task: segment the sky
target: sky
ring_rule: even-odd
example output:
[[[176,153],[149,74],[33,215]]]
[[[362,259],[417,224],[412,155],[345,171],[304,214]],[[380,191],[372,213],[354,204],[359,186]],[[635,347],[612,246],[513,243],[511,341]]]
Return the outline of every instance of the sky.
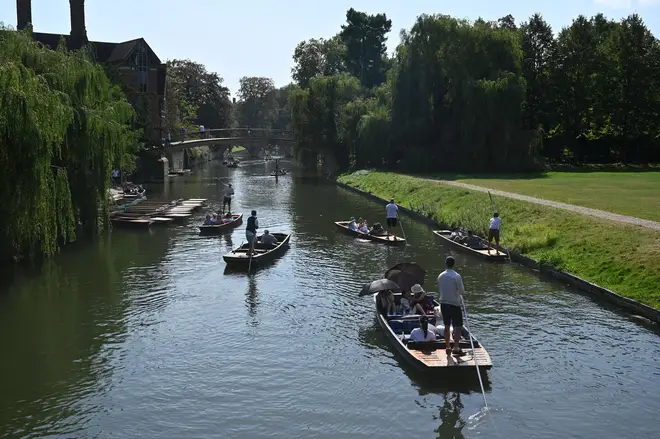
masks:
[[[541,13],[556,31],[570,24],[573,18],[581,14],[591,17],[600,11],[610,18],[619,19],[637,11],[656,37],[660,37],[660,0],[362,0],[344,1],[282,0],[278,1],[252,0],[246,2],[223,0],[86,0],[86,23],[88,38],[93,41],[119,42],[141,37],[145,39],[162,61],[169,59],[189,59],[205,65],[209,71],[218,72],[235,97],[240,78],[244,76],[263,76],[272,78],[278,87],[291,83],[292,54],[296,45],[305,39],[334,36],[345,21],[345,13],[350,8],[371,13],[385,13],[392,21],[392,31],[389,35],[388,48],[391,53],[399,42],[399,30],[409,29],[420,14],[440,13],[460,18],[494,20],[511,13],[519,24],[536,12]],[[70,29],[69,1],[65,0],[32,0],[32,18],[34,31],[69,34]],[[0,21],[9,26],[16,26],[16,2],[12,0],[0,0]]]

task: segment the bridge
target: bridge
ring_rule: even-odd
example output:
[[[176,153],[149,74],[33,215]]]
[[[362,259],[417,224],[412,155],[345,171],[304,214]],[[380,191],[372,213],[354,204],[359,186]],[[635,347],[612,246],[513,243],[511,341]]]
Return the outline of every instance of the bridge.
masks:
[[[266,149],[271,145],[276,145],[285,150],[289,151],[295,140],[293,132],[289,130],[242,127],[238,128],[209,129],[202,131],[181,130],[172,141],[166,141],[162,149],[168,153],[172,153],[193,147],[206,146],[210,147],[215,151],[223,151],[234,145],[244,146],[251,157],[258,157],[264,154]]]

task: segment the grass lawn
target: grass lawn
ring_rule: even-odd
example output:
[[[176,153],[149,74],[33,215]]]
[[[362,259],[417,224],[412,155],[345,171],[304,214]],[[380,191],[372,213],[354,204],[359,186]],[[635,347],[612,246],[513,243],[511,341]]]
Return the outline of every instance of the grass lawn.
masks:
[[[245,150],[246,149],[242,146],[234,146],[231,151],[233,153],[235,153],[240,152]]]
[[[495,189],[608,211],[660,222],[660,172],[548,172],[543,174],[493,175],[456,175],[444,174],[434,175],[434,178],[449,179],[485,187]]]
[[[507,244],[511,249],[656,308],[660,308],[660,232],[616,223],[531,203],[499,197],[498,207],[503,219],[502,234]],[[429,184],[425,179],[392,173],[360,171],[356,173],[340,177],[339,181],[386,199],[393,197],[403,206],[426,214],[439,222],[450,226],[471,229],[484,237],[492,213],[490,202],[486,193],[442,185]]]

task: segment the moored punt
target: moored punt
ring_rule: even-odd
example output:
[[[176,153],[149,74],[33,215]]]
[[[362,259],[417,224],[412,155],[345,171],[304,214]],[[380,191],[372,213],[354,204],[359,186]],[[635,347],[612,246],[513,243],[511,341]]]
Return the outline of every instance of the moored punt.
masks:
[[[455,241],[450,238],[452,231],[450,230],[434,230],[433,233],[437,236],[443,239],[443,240],[460,249],[482,258],[493,261],[498,261],[505,260],[507,257],[506,253],[504,253],[501,248],[498,255],[495,248],[491,248],[491,252],[489,255],[487,249],[474,249],[464,244]]]
[[[223,255],[224,260],[228,266],[247,268],[250,266],[256,266],[271,261],[278,256],[284,253],[289,246],[289,241],[292,234],[278,233],[271,233],[277,239],[278,243],[271,247],[266,248],[263,244],[259,242],[255,243],[255,254],[251,258],[248,254],[249,247],[248,243],[244,244],[227,254]]]
[[[401,245],[406,243],[405,239],[397,236],[384,234],[382,235],[365,234],[358,231],[351,230],[348,225],[349,225],[350,221],[338,221],[334,223],[338,228],[344,231],[349,234],[353,235],[361,239],[369,240],[386,244],[391,245]]]
[[[151,221],[152,220],[154,225],[164,225],[172,223],[174,220],[174,218],[159,217],[153,216],[155,217],[151,217]]]
[[[147,228],[151,226],[154,222],[151,218],[147,218],[141,217],[142,218],[124,217],[115,217],[111,219],[113,226],[131,227],[142,228]]]
[[[213,225],[200,225],[200,235],[216,235],[228,231],[242,223],[243,214],[234,214],[231,221],[226,223]]]
[[[373,295],[378,321],[386,336],[400,355],[413,366],[424,371],[466,371],[474,370],[477,366],[483,370],[492,368],[491,358],[486,350],[473,335],[469,333],[465,327],[462,328],[462,338],[459,344],[464,353],[460,356],[446,353],[443,333],[444,329],[442,322],[435,322],[435,316],[428,314],[429,323],[436,326],[436,342],[415,342],[409,341],[411,331],[419,326],[419,316],[383,315],[377,310],[377,293]],[[440,306],[437,302],[428,296],[435,306]],[[451,330],[452,336],[451,346],[453,347],[453,326]],[[400,298],[400,294],[394,294],[396,300]],[[471,336],[474,351],[470,342]]]

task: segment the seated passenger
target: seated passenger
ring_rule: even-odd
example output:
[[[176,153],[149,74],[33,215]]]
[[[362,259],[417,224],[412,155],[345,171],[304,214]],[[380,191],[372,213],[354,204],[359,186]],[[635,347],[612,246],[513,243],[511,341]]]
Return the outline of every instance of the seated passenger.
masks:
[[[362,221],[359,226],[358,231],[364,234],[368,234],[369,232],[368,224],[366,221]]]
[[[425,291],[419,284],[414,284],[410,291],[414,294],[414,296],[411,301],[411,304],[413,313],[418,314],[424,315],[429,312],[433,313],[433,307],[428,298]]]
[[[212,216],[210,225],[217,225],[219,223],[218,220],[218,216],[215,212]]]
[[[356,219],[352,217],[350,220],[349,224],[348,226],[350,230],[357,231],[358,229],[358,225],[355,220]]]
[[[381,314],[388,315],[394,314],[396,309],[393,296],[393,292],[391,290],[385,291],[387,292],[382,291],[378,293],[376,300],[378,309]]]
[[[420,322],[420,328],[413,329],[410,335],[410,341],[419,342],[425,342],[436,341],[435,327],[431,328],[429,327],[428,318],[424,315],[422,315],[419,320]]]
[[[467,246],[473,249],[483,249],[487,247],[482,243],[482,242],[480,238],[472,234],[472,231],[468,231],[467,241],[466,242]]]
[[[464,243],[465,242],[467,238],[464,236],[462,231],[458,230],[451,232],[450,239],[451,239],[456,242],[460,243]]]
[[[400,302],[399,311],[404,315],[406,315],[411,314],[410,293],[406,290],[404,290],[401,297]]]
[[[264,245],[269,246],[271,246],[278,243],[277,239],[272,235],[269,232],[269,230],[264,230],[264,232],[262,236],[261,237],[261,241]]]
[[[373,227],[370,231],[369,233],[373,235],[380,235],[384,233],[384,230],[382,226],[379,222],[376,222]]]
[[[211,217],[208,213],[206,216],[203,224],[206,225],[211,225]]]

